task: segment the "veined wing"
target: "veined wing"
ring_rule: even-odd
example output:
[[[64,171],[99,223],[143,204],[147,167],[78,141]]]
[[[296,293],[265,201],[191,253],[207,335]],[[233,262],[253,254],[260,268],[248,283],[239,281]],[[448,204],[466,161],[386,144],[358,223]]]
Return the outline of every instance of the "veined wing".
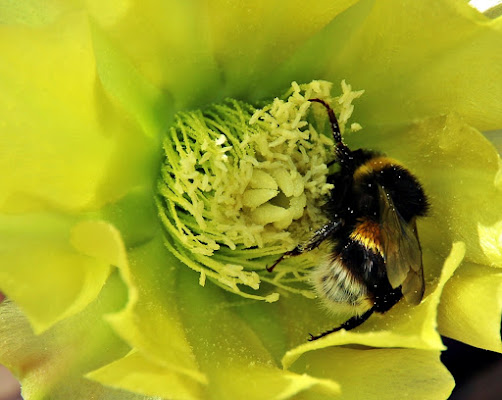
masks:
[[[381,235],[387,274],[390,283],[393,288],[401,287],[403,295],[410,304],[419,304],[424,294],[424,285],[421,247],[418,238],[416,227],[416,221],[413,220],[409,223],[403,220],[395,206],[390,195],[382,186],[378,185],[379,190]]]

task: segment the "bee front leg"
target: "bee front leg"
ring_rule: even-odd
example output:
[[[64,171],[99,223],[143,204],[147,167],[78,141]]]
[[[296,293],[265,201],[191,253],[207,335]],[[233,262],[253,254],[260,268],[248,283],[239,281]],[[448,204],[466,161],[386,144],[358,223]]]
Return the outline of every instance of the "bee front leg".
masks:
[[[295,248],[283,254],[280,258],[275,261],[273,265],[267,268],[267,272],[272,272],[276,265],[277,265],[285,258],[287,258],[300,255],[304,253],[312,250],[318,247],[322,242],[333,234],[337,230],[343,225],[341,219],[331,221],[316,231],[313,236],[308,242],[297,245]]]

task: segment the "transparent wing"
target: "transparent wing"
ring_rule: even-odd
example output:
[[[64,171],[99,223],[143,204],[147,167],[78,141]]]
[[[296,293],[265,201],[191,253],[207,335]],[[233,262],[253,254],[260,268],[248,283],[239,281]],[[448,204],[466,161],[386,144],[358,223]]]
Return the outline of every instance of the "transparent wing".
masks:
[[[421,249],[414,220],[410,223],[406,223],[395,208],[392,199],[385,189],[379,185],[379,193],[381,217],[381,235],[386,265],[387,276],[392,287],[396,288],[401,285],[403,295],[410,304],[419,304],[423,296],[424,290],[424,285],[422,259]]]

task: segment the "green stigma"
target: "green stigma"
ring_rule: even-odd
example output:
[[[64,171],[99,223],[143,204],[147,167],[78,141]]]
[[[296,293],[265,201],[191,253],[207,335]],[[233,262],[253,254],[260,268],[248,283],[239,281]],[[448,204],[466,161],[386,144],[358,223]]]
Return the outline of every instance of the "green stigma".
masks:
[[[173,126],[167,131],[163,144],[165,156],[158,185],[157,207],[165,230],[165,244],[185,265],[200,273],[200,283],[203,287],[207,278],[225,289],[245,297],[273,302],[279,298],[279,289],[314,297],[306,282],[311,268],[315,262],[313,255],[302,256],[300,260],[290,259],[284,262],[274,275],[265,270],[278,256],[309,238],[314,229],[327,221],[320,208],[332,187],[327,181],[329,173],[327,164],[334,159],[333,142],[324,108],[313,106],[309,99],[320,98],[330,103],[338,115],[342,133],[353,109],[351,101],[361,95],[363,91],[353,92],[350,86],[342,82],[342,94],[338,97],[331,97],[331,83],[324,81],[315,81],[301,86],[294,82],[286,94],[261,108],[239,101],[230,99],[221,104],[214,104],[203,110],[177,113]],[[351,131],[360,129],[359,124],[351,124]]]

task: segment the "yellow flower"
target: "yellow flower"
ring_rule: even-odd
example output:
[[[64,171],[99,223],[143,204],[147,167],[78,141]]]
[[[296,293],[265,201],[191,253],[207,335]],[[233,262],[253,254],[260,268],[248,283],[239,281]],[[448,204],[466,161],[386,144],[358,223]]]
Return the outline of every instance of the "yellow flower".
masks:
[[[0,306],[0,360],[21,379],[25,399],[330,399],[342,393],[345,398],[447,398],[454,384],[439,360],[442,334],[485,349],[501,352],[500,323],[502,303],[502,230],[500,160],[493,146],[478,132],[502,128],[502,20],[486,18],[460,1],[322,1],[307,5],[288,2],[248,2],[244,5],[222,2],[53,0],[41,3],[21,0],[0,3],[0,168],[0,289],[10,300]],[[162,141],[177,111],[200,108],[228,97],[251,103],[283,94],[292,81],[309,82],[314,79],[349,82],[356,88],[365,90],[354,111],[354,118],[365,130],[346,137],[349,146],[377,149],[399,160],[418,176],[432,201],[431,215],[419,225],[427,284],[425,301],[413,309],[402,302],[382,316],[374,316],[357,330],[335,334],[308,344],[305,333],[337,325],[312,299],[285,293],[274,304],[230,294],[211,282],[199,286],[199,275],[182,264],[166,246],[155,202],[162,159]]]

